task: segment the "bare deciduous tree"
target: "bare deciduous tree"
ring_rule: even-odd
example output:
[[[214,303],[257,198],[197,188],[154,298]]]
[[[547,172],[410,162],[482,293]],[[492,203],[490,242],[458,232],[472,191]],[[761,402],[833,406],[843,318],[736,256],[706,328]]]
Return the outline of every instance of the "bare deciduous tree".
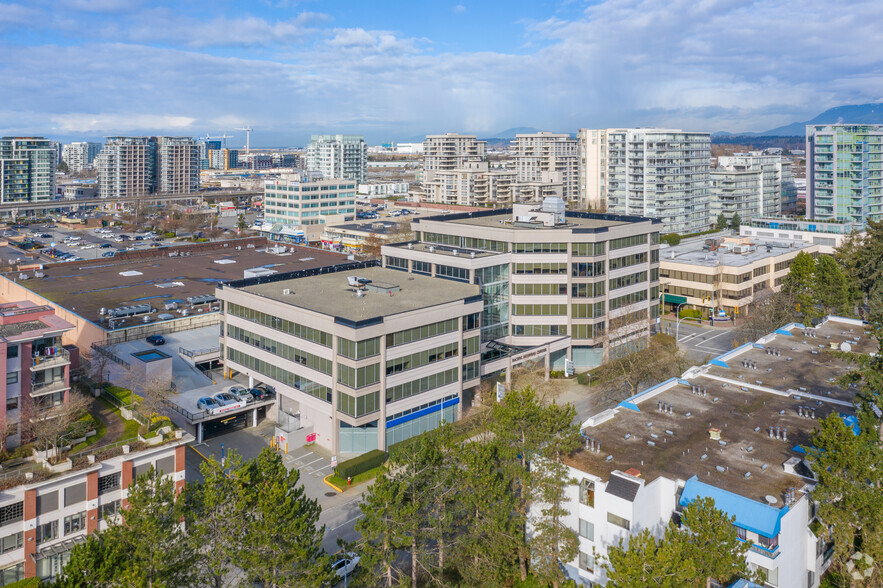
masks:
[[[85,413],[91,404],[90,399],[80,394],[70,391],[67,401],[57,406],[45,407],[37,399],[33,399],[24,405],[22,411],[23,416],[22,420],[23,436],[34,440],[36,448],[41,451],[48,451],[50,462],[58,462],[60,449],[67,443],[74,423]]]

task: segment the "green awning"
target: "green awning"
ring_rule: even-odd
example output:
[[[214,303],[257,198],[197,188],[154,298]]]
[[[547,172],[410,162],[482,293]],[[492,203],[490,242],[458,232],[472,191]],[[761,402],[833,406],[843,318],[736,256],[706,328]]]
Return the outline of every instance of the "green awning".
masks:
[[[687,302],[687,298],[683,296],[679,296],[670,294],[663,294],[662,298],[663,302],[667,303],[676,304],[681,304]]]

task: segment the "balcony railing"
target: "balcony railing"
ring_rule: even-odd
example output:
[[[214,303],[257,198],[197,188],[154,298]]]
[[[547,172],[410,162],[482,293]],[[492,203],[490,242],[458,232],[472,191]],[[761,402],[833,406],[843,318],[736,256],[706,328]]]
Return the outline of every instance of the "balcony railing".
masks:
[[[63,390],[70,388],[69,383],[62,379],[61,380],[57,380],[45,382],[31,382],[31,395],[33,396],[39,394],[46,394]]]
[[[769,558],[774,559],[778,557],[779,553],[779,547],[778,545],[768,548],[762,546],[758,544],[751,544],[750,551],[763,555]]]
[[[34,355],[32,357],[32,368],[38,369],[46,369],[52,367],[56,367],[60,365],[65,365],[70,363],[70,355],[68,351],[61,347],[56,347],[54,353],[48,355],[44,354]]]

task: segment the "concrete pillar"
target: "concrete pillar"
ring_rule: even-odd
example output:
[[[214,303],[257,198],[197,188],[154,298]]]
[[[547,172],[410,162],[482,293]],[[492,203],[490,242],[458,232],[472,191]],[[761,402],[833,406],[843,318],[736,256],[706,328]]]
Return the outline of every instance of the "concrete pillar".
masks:
[[[204,423],[201,422],[197,423],[197,443],[202,443],[203,441],[203,424]]]
[[[87,533],[92,533],[98,530],[98,471],[87,473],[87,514],[86,527]]]
[[[549,381],[550,377],[551,360],[550,353],[550,348],[547,344],[546,348],[546,352],[544,358],[544,381]]]
[[[248,380],[249,384],[249,388],[254,388],[255,384],[254,383],[254,377],[250,374],[249,373]]]
[[[512,369],[513,369],[511,357],[510,355],[507,359],[506,382],[507,389],[511,387],[512,379]]]
[[[253,420],[253,427],[257,427],[258,423],[258,410],[257,408],[253,408],[252,414]]]

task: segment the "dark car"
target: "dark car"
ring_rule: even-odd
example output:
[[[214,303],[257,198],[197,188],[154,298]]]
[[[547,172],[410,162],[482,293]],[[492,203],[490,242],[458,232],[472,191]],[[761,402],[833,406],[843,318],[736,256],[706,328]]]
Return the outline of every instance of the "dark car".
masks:
[[[156,346],[165,344],[165,338],[161,335],[151,335],[146,337],[146,341]]]
[[[270,395],[268,391],[264,388],[256,388],[258,387],[247,390],[252,396],[255,401],[261,401],[269,399]]]
[[[265,384],[259,384],[251,390],[253,396],[257,397],[254,392],[256,390],[263,395],[264,398],[269,398],[275,396],[275,388],[269,385]]]
[[[113,247],[113,245],[109,243],[104,243],[100,245],[99,244],[99,248],[109,248]]]
[[[40,238],[47,239],[51,239],[52,237],[52,235],[47,233],[44,233],[40,235]]]
[[[102,257],[107,258],[113,257],[117,254],[116,253],[112,251],[110,251],[102,253]]]

